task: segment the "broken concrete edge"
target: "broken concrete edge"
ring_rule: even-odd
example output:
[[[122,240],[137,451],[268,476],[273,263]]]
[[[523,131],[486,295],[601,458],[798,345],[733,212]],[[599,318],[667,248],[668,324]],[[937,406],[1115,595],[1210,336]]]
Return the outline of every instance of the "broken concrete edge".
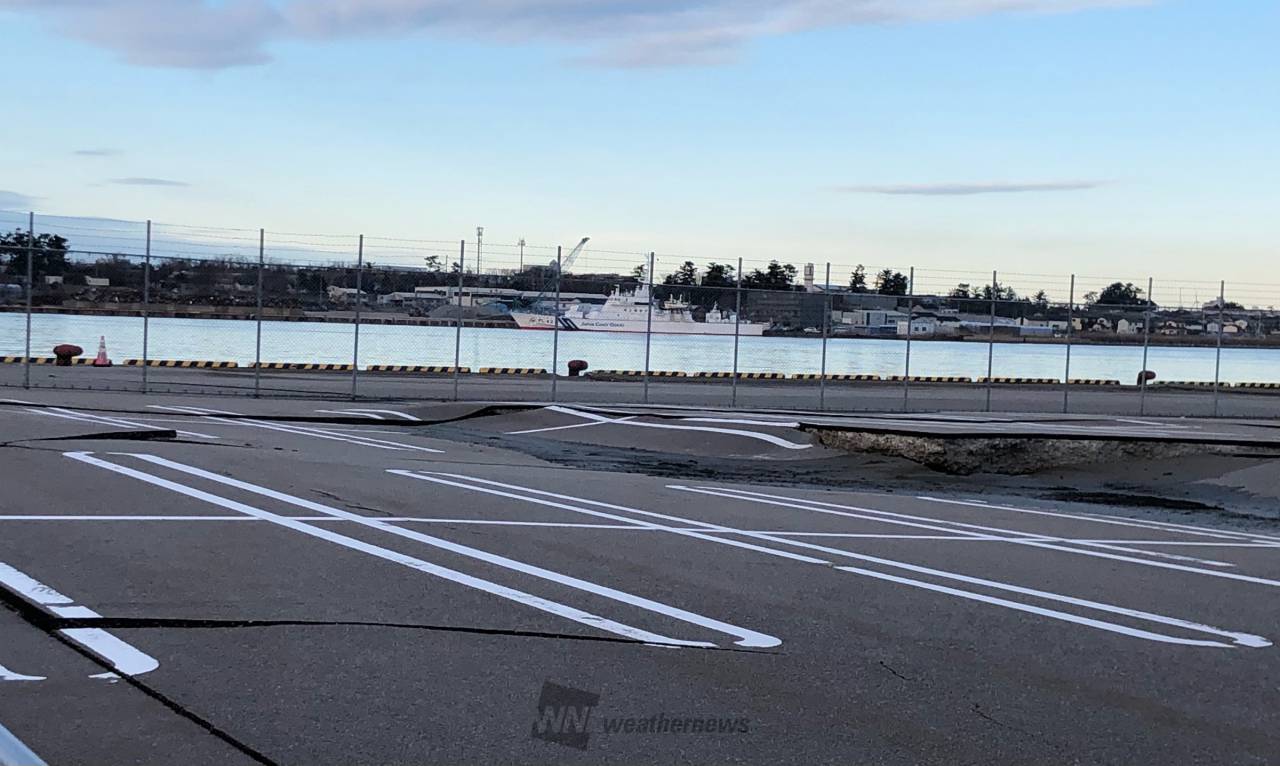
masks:
[[[923,429],[891,426],[878,426],[814,424],[800,420],[800,430],[820,436],[824,432],[842,433],[846,432],[909,438],[931,439],[940,441],[1009,440],[1036,441],[1141,443],[1167,444],[1212,447],[1240,447],[1262,449],[1280,449],[1280,444],[1273,440],[1252,439],[1245,437],[1214,437],[1210,438],[1178,435],[1134,435],[1130,434],[1046,433],[1042,431],[1008,429],[995,436],[989,431],[931,433]]]
[[[940,472],[952,475],[970,475],[980,473],[1023,475],[1050,469],[1119,460],[1172,458],[1200,454],[1238,455],[1242,447],[1257,450],[1260,446],[1272,450],[1280,458],[1280,446],[1272,445],[1214,443],[1167,440],[1131,440],[1044,436],[1020,437],[1016,436],[944,437],[917,434],[883,433],[846,429],[815,429],[810,431],[823,446],[855,454],[868,453],[903,458]]]

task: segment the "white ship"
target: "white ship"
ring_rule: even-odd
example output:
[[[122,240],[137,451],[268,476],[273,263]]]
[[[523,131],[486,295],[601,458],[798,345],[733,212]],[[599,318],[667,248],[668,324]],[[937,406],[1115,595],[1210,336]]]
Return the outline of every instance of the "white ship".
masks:
[[[688,303],[680,299],[661,301],[653,305],[651,318],[649,287],[642,285],[627,294],[616,288],[603,305],[575,304],[564,306],[558,314],[548,313],[512,311],[511,316],[521,329],[551,330],[558,324],[561,331],[630,332],[644,333],[651,328],[653,333],[732,335],[736,332],[742,336],[761,336],[768,325],[763,323],[744,321],[739,322],[735,313],[714,307],[706,313],[705,321],[695,321]]]

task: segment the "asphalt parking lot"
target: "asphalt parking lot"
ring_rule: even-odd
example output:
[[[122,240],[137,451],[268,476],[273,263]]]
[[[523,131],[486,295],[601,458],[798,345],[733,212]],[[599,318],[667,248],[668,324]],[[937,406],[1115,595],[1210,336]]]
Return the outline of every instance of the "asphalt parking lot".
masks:
[[[387,764],[482,763],[1270,763],[1280,751],[1280,591],[1280,524],[1248,519],[1170,517],[961,491],[920,493],[906,485],[854,491],[764,479],[840,458],[785,415],[578,407],[488,409],[474,405],[356,404],[21,392],[0,409],[0,746],[50,764],[157,763]],[[1131,436],[1256,433],[1248,423],[1106,420],[1041,422],[1048,430],[1131,429]],[[629,449],[670,458],[663,472],[617,471],[590,458]],[[681,467],[726,460],[740,468],[731,480]],[[1001,431],[999,421],[955,418],[932,427]],[[919,428],[901,417],[882,427]]]

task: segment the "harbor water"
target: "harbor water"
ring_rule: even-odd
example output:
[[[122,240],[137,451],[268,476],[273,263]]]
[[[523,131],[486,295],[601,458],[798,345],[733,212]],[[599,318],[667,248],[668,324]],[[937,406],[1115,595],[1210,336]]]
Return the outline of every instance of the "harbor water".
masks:
[[[257,322],[240,320],[153,318],[148,321],[148,359],[235,361],[244,366],[255,361]],[[32,355],[47,357],[58,343],[75,343],[91,355],[104,336],[113,360],[143,357],[143,323],[142,318],[48,314],[32,316]],[[365,324],[359,328],[360,364],[453,365],[455,356],[456,328]],[[352,363],[354,324],[263,321],[260,360],[270,362]],[[550,331],[463,327],[458,353],[462,367],[552,367],[553,339]],[[641,370],[645,367],[646,337],[643,333],[560,332],[557,371],[565,373],[569,359],[585,359],[593,370]],[[734,370],[734,338],[729,336],[653,334],[650,349],[650,369],[689,372]],[[822,340],[816,336],[739,338],[738,370],[747,372],[816,373],[822,369]],[[826,345],[827,373],[897,375],[905,371],[906,341],[899,339],[831,338]],[[910,374],[985,377],[988,367],[987,343],[926,340],[911,343]],[[1066,359],[1066,343],[995,343],[991,369],[996,376],[1063,379]],[[1140,345],[1075,345],[1071,347],[1070,377],[1114,379],[1132,384],[1142,368],[1143,350]],[[1147,366],[1162,380],[1213,381],[1217,351],[1213,347],[1151,346]],[[1280,382],[1280,349],[1230,347],[1221,351],[1222,382]],[[1,313],[0,318],[0,355],[22,355],[27,317],[20,313]]]

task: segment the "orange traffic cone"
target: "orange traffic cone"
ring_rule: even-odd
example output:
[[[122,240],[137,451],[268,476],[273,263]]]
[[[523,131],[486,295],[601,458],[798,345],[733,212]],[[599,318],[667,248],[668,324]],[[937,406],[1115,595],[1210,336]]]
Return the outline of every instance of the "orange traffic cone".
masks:
[[[105,336],[100,336],[100,342],[98,351],[96,357],[92,363],[92,366],[99,367],[108,367],[112,366],[112,362],[108,357],[105,342]]]

